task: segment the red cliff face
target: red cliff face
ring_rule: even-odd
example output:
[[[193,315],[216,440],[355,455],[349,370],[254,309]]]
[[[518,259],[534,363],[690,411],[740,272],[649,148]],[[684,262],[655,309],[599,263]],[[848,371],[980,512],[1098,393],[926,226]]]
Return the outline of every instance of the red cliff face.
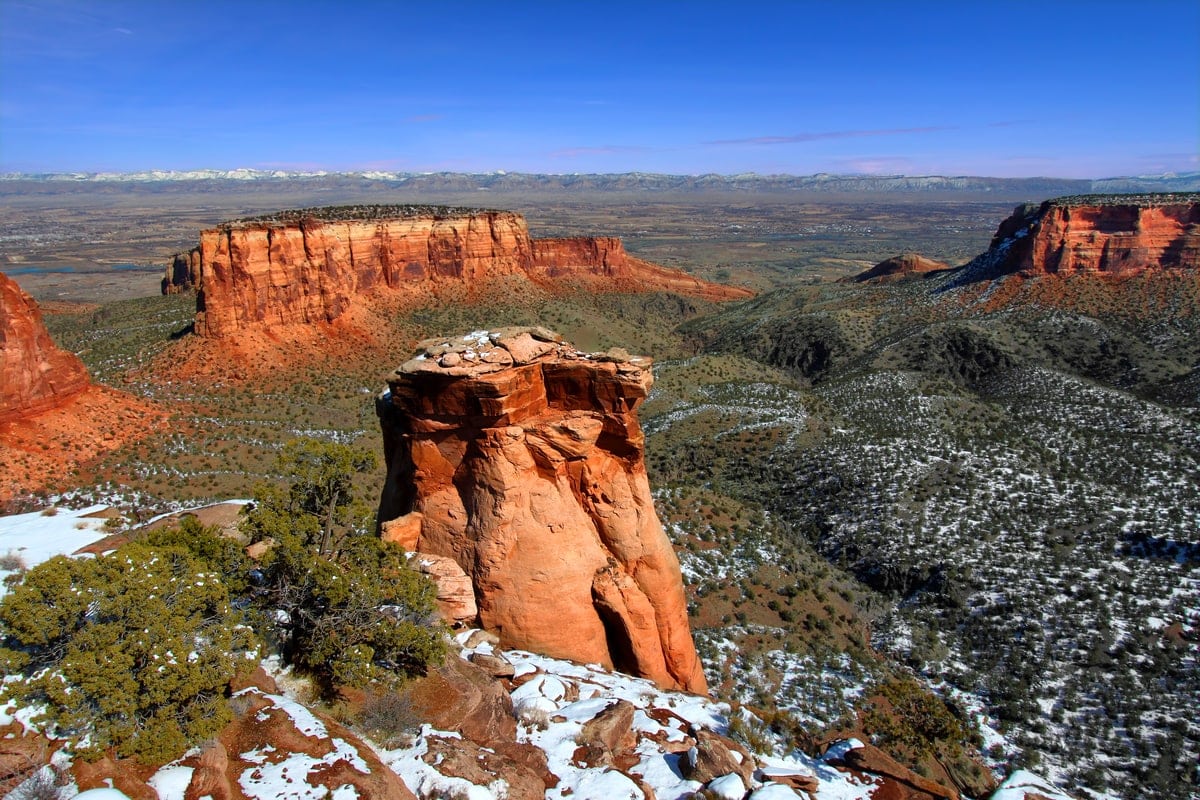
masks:
[[[389,471],[380,510],[384,536],[413,551],[451,558],[471,577],[480,625],[500,635],[502,645],[616,668],[652,679],[662,686],[702,693],[707,689],[690,633],[679,564],[654,510],[643,458],[643,436],[636,414],[652,383],[649,360],[618,352],[584,355],[544,329],[507,329],[421,343],[417,356],[398,369],[378,404]]]
[[[617,238],[532,240],[523,217],[512,212],[401,207],[369,207],[348,209],[333,208],[288,212],[273,219],[232,223],[202,232],[198,248],[174,258],[164,281],[164,292],[176,291],[192,282],[198,289],[195,331],[202,336],[221,339],[240,331],[300,323],[332,322],[360,297],[387,290],[404,291],[448,281],[483,285],[490,277],[523,274],[534,280],[573,276],[601,279],[612,289],[668,290],[722,300],[750,296],[746,290],[709,284],[676,270],[669,270],[629,256]]]
[[[82,362],[74,355],[58,348],[47,331],[36,303],[12,280],[0,272],[0,422],[37,413],[60,405],[89,387],[89,378]]]
[[[187,252],[175,254],[167,265],[161,285],[162,294],[167,295],[181,293],[193,290],[199,282],[200,247]]]
[[[1001,272],[1040,274],[1100,273],[1118,275],[1134,274],[1148,270],[1175,269],[1200,269],[1200,203],[1192,196],[1153,196],[1089,198],[1049,201],[1034,210],[1031,206],[1018,207],[1012,216],[1003,222],[993,240],[993,248],[1006,247]]]

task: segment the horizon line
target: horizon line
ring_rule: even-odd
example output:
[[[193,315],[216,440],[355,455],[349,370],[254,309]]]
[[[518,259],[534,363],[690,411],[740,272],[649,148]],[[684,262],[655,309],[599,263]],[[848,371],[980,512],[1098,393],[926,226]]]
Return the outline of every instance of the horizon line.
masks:
[[[878,179],[968,179],[1002,181],[1048,180],[1070,182],[1126,180],[1145,180],[1200,177],[1200,171],[1168,172],[1136,175],[1132,174],[1095,177],[1073,178],[1047,174],[1004,177],[984,174],[926,174],[850,172],[780,173],[734,172],[675,173],[634,170],[619,172],[530,172],[499,169],[480,171],[356,169],[289,169],[246,167],[224,168],[204,167],[191,169],[82,170],[48,171],[16,171],[0,172],[0,180],[43,179],[77,179],[161,175],[165,177],[209,173],[238,173],[269,177],[322,177],[383,175],[413,177],[444,175],[483,177],[527,176],[534,177],[624,177],[635,176],[655,178],[710,178],[762,180],[791,178]],[[199,180],[210,179],[217,176],[203,175]],[[159,178],[147,177],[142,180],[155,180]]]

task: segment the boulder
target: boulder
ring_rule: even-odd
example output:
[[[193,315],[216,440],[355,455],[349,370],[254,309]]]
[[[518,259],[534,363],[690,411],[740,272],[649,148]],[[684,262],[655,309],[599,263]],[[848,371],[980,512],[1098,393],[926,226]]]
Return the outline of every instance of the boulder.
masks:
[[[437,595],[436,599],[441,615],[452,625],[474,622],[478,614],[478,610],[471,579],[452,558],[418,552],[413,554],[409,562],[410,566],[430,578],[436,587]]]
[[[469,661],[496,678],[508,679],[513,677],[515,673],[514,665],[502,656],[492,653],[474,652],[469,655]]]
[[[416,550],[423,517],[419,512],[413,512],[384,523],[381,527],[381,537],[384,541],[396,544],[411,553]]]
[[[681,772],[686,779],[707,783],[713,779],[732,774],[738,774],[748,786],[751,782],[756,765],[753,756],[740,745],[727,738],[706,729],[695,729],[692,734],[696,744],[684,754],[679,763]]]
[[[875,775],[883,779],[886,795],[897,800],[961,800],[958,792],[921,776],[898,762],[886,753],[872,745],[859,743],[859,746],[841,749],[839,757],[829,759],[830,763],[841,764],[856,771]]]
[[[626,700],[618,700],[585,723],[576,739],[579,749],[576,753],[576,761],[591,767],[604,766],[612,766],[618,763],[620,756],[632,750],[636,744],[636,737],[633,731],[634,706]]]
[[[421,758],[442,775],[464,779],[477,786],[489,786],[502,779],[508,786],[503,796],[509,800],[540,800],[545,796],[546,786],[538,773],[502,754],[481,746],[467,739],[449,738],[430,736],[426,739],[427,751]]]
[[[545,753],[535,746],[516,742],[517,724],[511,696],[487,671],[458,657],[449,657],[443,665],[411,683],[406,693],[415,714],[438,730],[453,731],[483,747],[487,747],[523,766],[539,777],[547,788],[557,784],[557,779],[548,771]]]
[[[811,796],[815,796],[819,787],[819,781],[816,775],[810,770],[799,768],[771,767],[763,767],[756,773],[758,778],[765,783],[778,783],[799,791],[803,791]]]

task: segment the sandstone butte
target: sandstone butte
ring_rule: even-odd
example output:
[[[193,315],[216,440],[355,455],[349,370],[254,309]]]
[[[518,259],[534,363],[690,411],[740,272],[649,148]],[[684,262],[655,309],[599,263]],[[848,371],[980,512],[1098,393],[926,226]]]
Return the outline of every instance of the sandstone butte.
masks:
[[[381,535],[413,552],[452,559],[470,579],[477,607],[459,618],[498,634],[501,645],[604,666],[649,678],[662,687],[705,693],[707,688],[690,632],[679,562],[656,515],[644,462],[644,439],[636,412],[652,385],[651,360],[615,350],[600,354],[582,354],[553,333],[539,328],[511,328],[419,343],[417,355],[397,369],[377,403],[388,471],[380,507]]]
[[[991,251],[1005,250],[998,266],[997,274],[1019,273],[1027,275],[1095,273],[1119,276],[1135,274],[1150,270],[1200,270],[1200,194],[1153,194],[1149,195],[1082,195],[1046,201],[1039,206],[1019,205],[1010,217],[1002,222],[992,241]]]
[[[0,272],[0,422],[32,415],[60,405],[89,387],[90,381],[85,367],[78,357],[61,349],[55,344],[46,328],[38,304],[11,279]]]
[[[563,278],[590,281],[609,291],[663,290],[716,300],[750,297],[749,290],[705,282],[681,271],[664,268],[629,255],[618,238],[603,237],[532,239],[523,216],[513,212],[426,206],[349,206],[305,209],[226,223],[202,232],[198,247],[172,257],[163,280],[163,292],[170,293],[194,286],[197,292],[196,333],[207,338],[228,338],[241,331],[301,323],[333,322],[364,296],[391,291],[401,293],[452,281],[481,286],[501,276],[522,275],[541,285],[552,286]]]
[[[869,269],[847,280],[851,282],[888,282],[902,279],[910,276],[951,269],[950,265],[913,253],[907,253],[884,260]]]

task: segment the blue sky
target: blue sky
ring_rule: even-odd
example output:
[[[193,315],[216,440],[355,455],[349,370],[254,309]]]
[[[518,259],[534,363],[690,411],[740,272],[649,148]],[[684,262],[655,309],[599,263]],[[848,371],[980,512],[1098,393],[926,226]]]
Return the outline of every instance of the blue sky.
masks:
[[[1092,177],[1200,170],[1200,0],[1083,1],[727,2],[355,2],[0,0],[0,171],[119,171],[215,168],[441,171],[740,173],[856,173]]]

